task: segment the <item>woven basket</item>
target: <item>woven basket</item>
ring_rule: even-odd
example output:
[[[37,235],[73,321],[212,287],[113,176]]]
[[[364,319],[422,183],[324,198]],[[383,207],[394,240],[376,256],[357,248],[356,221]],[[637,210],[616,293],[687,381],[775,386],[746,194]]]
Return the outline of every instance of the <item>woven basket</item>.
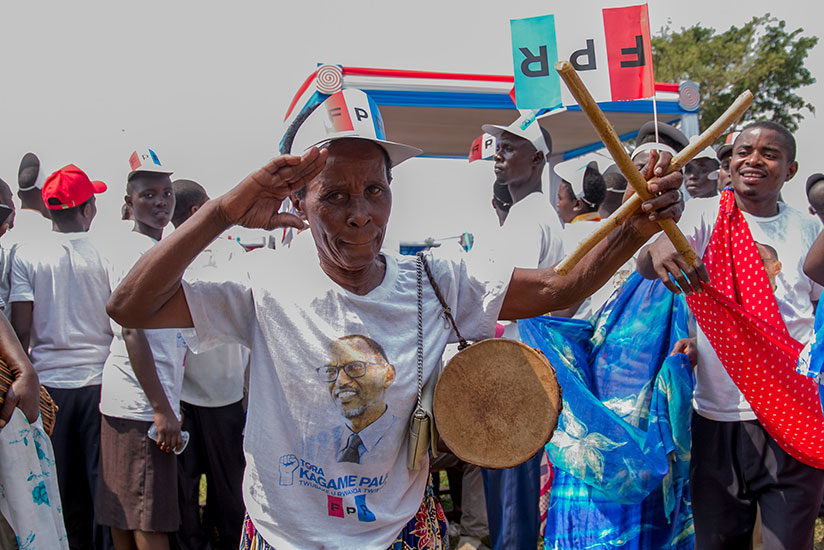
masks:
[[[44,431],[49,435],[52,433],[54,426],[58,408],[52,399],[46,388],[40,385],[40,410],[43,422]],[[4,360],[0,357],[0,406],[2,406],[5,396],[14,379],[14,375]]]

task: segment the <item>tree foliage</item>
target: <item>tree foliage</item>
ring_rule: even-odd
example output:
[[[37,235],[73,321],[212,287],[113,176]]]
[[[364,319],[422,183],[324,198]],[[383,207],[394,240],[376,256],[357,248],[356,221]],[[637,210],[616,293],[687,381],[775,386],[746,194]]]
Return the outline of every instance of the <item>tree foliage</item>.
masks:
[[[741,121],[770,119],[795,131],[803,117],[802,108],[814,113],[814,106],[795,93],[798,88],[814,83],[815,79],[804,65],[808,52],[818,41],[817,37],[802,36],[803,29],[787,31],[785,22],[768,15],[754,18],[740,28],[734,26],[723,32],[697,25],[674,32],[668,25],[651,39],[656,80],[674,82],[693,80],[701,86],[701,128],[706,128],[723,113],[739,94],[749,88],[754,95],[753,105]]]

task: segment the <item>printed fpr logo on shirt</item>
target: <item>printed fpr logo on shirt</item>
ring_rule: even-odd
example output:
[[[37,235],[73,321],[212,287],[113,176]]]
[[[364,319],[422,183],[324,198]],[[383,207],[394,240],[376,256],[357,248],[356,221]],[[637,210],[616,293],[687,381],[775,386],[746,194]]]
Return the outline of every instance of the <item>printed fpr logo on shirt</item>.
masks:
[[[364,522],[371,522],[376,521],[376,517],[366,504],[366,495],[355,495],[354,500],[354,505],[350,503],[344,503],[344,498],[327,495],[328,516],[333,517],[344,518],[356,516],[359,521]]]

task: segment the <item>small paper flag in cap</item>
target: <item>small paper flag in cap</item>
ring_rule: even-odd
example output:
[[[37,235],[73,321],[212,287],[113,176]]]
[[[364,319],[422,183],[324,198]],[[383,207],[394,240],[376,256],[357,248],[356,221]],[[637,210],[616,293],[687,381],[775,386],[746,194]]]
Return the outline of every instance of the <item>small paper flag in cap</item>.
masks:
[[[476,160],[491,158],[495,153],[495,147],[496,141],[495,137],[488,133],[484,133],[473,141],[468,156],[468,162],[472,162]]]
[[[139,172],[147,172],[171,175],[173,171],[166,169],[161,163],[157,155],[152,149],[147,148],[145,149],[137,150],[132,153],[129,158],[130,172],[128,177],[129,179]]]
[[[537,118],[544,110],[527,110],[517,119],[508,126],[504,126],[488,124],[482,126],[483,131],[496,137],[505,132],[521,137],[529,141],[534,146],[536,150],[543,152],[546,158],[551,152],[552,146],[545,139]]]

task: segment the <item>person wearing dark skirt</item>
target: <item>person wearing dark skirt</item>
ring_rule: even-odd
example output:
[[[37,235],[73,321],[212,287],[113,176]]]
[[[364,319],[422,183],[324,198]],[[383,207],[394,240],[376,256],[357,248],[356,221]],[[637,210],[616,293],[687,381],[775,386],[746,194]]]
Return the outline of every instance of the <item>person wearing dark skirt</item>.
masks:
[[[98,488],[97,522],[111,526],[116,549],[165,550],[169,548],[168,534],[177,531],[180,523],[177,495],[177,463],[175,453],[183,448],[180,423],[180,395],[186,344],[178,330],[140,330],[127,328],[112,322],[114,336],[109,357],[104,367],[100,409],[103,416],[101,428],[101,458]],[[125,200],[134,214],[134,230],[119,237],[106,254],[111,285],[114,289],[139,257],[155,245],[171,218],[174,202],[170,172],[163,167],[152,149],[132,153]],[[157,432],[156,442],[149,438],[148,433],[153,424]]]

